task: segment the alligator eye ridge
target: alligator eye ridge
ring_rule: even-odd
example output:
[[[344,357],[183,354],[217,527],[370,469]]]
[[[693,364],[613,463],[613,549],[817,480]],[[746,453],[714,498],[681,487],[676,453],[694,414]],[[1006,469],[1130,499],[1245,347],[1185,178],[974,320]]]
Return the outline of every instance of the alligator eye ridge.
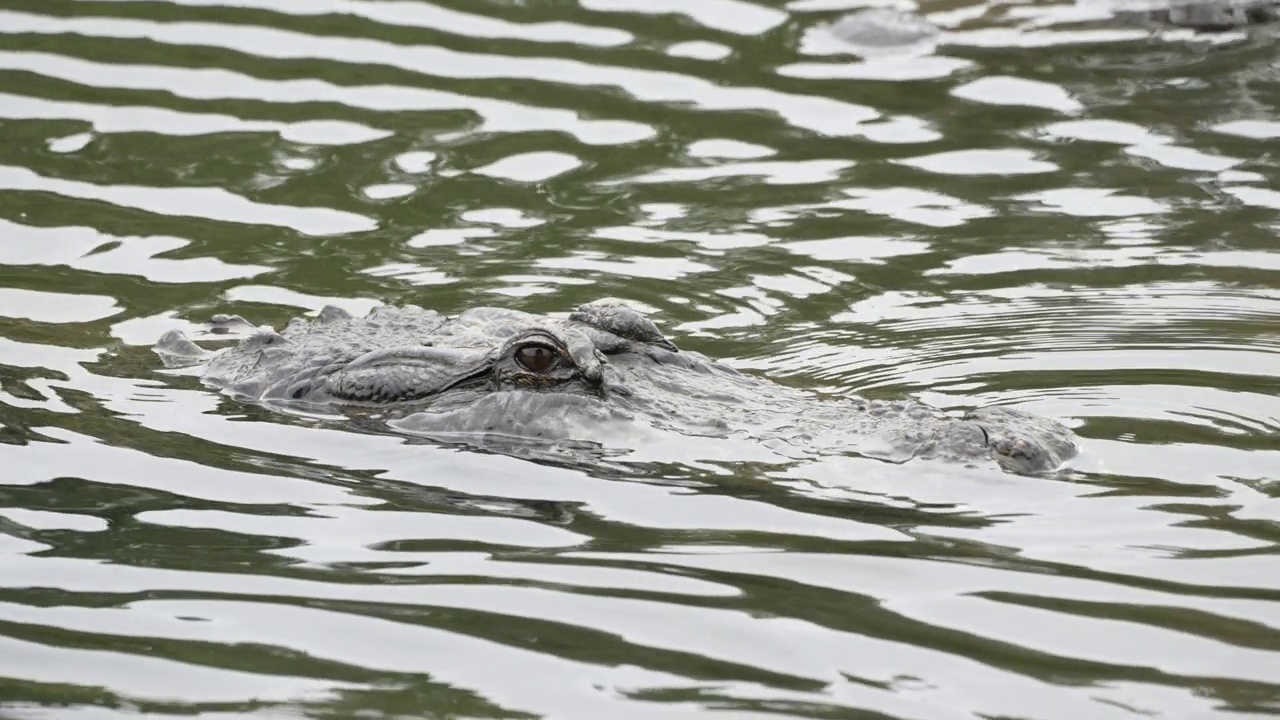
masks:
[[[520,366],[533,373],[543,373],[555,367],[561,355],[557,350],[547,345],[537,344],[528,344],[518,349],[515,353],[515,359]]]

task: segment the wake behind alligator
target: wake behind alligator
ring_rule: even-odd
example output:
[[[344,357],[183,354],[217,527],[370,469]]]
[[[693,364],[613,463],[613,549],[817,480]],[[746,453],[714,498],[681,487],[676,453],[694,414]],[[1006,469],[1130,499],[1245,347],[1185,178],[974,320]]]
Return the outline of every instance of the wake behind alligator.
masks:
[[[199,364],[204,382],[232,396],[274,407],[325,408],[376,420],[395,432],[431,437],[516,437],[543,443],[586,441],[608,446],[629,443],[649,432],[698,437],[742,437],[811,454],[849,453],[896,462],[919,459],[995,465],[1014,473],[1038,473],[1056,469],[1076,453],[1074,434],[1061,423],[1007,407],[981,407],[958,418],[916,401],[871,401],[853,397],[824,397],[740,372],[697,353],[679,350],[648,318],[618,300],[603,300],[582,306],[564,319],[499,308],[479,307],[451,317],[415,306],[377,308],[361,319],[330,305],[313,320],[293,319],[283,331],[258,330],[238,316],[217,316],[209,324],[212,331],[256,330],[237,345],[212,355],[176,330],[165,334],[154,349],[168,367]]]

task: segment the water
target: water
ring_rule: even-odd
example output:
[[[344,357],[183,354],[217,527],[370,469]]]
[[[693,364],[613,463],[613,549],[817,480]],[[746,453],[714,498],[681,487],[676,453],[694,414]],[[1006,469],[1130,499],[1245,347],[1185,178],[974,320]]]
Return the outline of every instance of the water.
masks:
[[[7,0],[0,9],[0,718],[334,717],[437,718],[1244,718],[1280,713],[1280,255],[1276,255],[1280,84],[1273,29],[1209,36],[1107,23],[1072,5],[939,2],[922,7],[940,31],[924,44],[860,60],[823,28],[855,3],[615,0],[540,3],[397,0]],[[358,312],[380,302],[415,302],[451,312],[482,303],[553,313],[607,295],[645,306],[678,343],[788,384],[965,408],[997,401],[1067,420],[1083,438],[1081,455],[1061,478],[1036,478],[842,458],[786,464],[701,458],[693,440],[681,458],[566,467],[371,434],[230,401],[187,377],[162,374],[148,348],[164,331],[228,311],[274,326],[331,302]]]

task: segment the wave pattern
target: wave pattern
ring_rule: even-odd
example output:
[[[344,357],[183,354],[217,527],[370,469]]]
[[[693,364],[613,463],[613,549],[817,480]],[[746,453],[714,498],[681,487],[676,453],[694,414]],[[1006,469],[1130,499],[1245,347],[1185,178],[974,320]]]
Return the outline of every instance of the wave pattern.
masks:
[[[0,716],[11,718],[241,717],[698,718],[1246,718],[1280,713],[1280,324],[1280,277],[1274,29],[1217,34],[1122,26],[1086,4],[921,1],[919,12],[940,30],[928,46],[858,58],[827,24],[859,3],[628,0],[528,3],[380,0],[13,0],[0,9]],[[424,303],[449,312],[484,303],[552,313],[607,295],[644,306],[681,344],[788,383],[959,407],[1002,402],[1070,420],[1084,439],[1082,456],[1059,478],[1024,478],[838,456],[780,465],[776,456],[708,457],[694,438],[665,458],[626,457],[584,468],[416,443],[241,405],[158,369],[147,348],[166,330],[229,310],[272,325],[330,303],[361,312],[380,301]]]

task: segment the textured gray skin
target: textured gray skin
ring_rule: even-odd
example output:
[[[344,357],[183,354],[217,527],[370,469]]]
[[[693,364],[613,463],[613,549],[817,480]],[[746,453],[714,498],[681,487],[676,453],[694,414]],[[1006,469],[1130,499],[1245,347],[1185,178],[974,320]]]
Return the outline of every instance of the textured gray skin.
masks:
[[[919,14],[882,7],[863,8],[847,14],[828,25],[828,30],[835,36],[860,50],[871,52],[884,49],[910,46],[935,39],[940,30]]]
[[[1118,20],[1133,22],[1141,22],[1189,28],[1204,32],[1223,32],[1255,24],[1271,23],[1280,18],[1280,0],[1138,0],[1114,0],[1112,12]]]
[[[844,397],[823,397],[739,372],[696,353],[678,350],[649,319],[618,301],[604,300],[582,306],[565,320],[498,308],[476,308],[451,318],[415,306],[378,308],[362,319],[328,306],[311,322],[295,318],[281,334],[267,329],[212,357],[176,330],[165,334],[154,349],[169,367],[205,361],[203,381],[229,394],[275,406],[340,409],[365,417],[374,414],[397,431],[434,437],[489,436],[598,442],[636,436],[631,430],[710,437],[744,437],[808,454],[851,453],[898,462],[916,458],[995,463],[1011,472],[1032,473],[1054,470],[1076,453],[1073,433],[1058,422],[1004,407],[981,408],[958,419],[916,402],[876,402]],[[514,358],[517,349],[530,342],[556,349],[556,365],[538,374],[523,368]],[[214,332],[252,327],[240,318],[223,316],[213,320]]]
[[[1223,32],[1257,24],[1271,23],[1280,19],[1280,0],[1090,0],[1088,5],[1109,12],[1115,22],[1189,28],[1201,32]],[[894,48],[908,48],[936,38],[938,31],[927,19],[914,13],[879,7],[858,10],[845,15],[828,25],[829,33],[847,42],[853,50],[869,53],[882,52]]]

